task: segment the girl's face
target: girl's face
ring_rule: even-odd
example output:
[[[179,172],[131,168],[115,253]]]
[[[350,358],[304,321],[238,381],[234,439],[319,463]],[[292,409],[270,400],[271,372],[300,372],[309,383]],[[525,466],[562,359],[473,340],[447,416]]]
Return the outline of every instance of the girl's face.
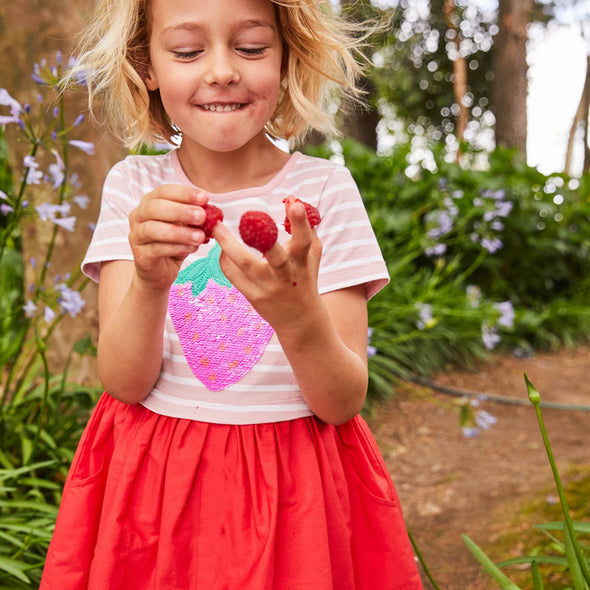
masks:
[[[149,90],[159,89],[162,102],[169,117],[183,133],[183,145],[195,144],[210,151],[229,152],[237,150],[257,139],[264,138],[264,127],[273,114],[278,101],[282,70],[282,43],[278,32],[274,5],[268,0],[151,0],[150,65],[145,83]]]

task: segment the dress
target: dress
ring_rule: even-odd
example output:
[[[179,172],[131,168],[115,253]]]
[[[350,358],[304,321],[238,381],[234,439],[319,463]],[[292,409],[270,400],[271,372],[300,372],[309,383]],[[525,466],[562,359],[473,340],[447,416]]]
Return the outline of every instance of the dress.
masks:
[[[328,425],[314,417],[301,396],[274,332],[225,278],[218,267],[219,248],[214,242],[186,261],[170,292],[161,378],[141,404],[124,405],[104,393],[89,420],[70,469],[41,584],[41,590],[412,590],[422,588],[395,489],[372,435],[360,416],[340,426]],[[346,168],[295,152],[278,175],[264,187],[211,196],[210,201],[221,206],[229,229],[235,229],[243,210],[264,209],[281,222],[284,215],[283,198],[292,194],[320,208],[323,250],[319,284],[320,292],[364,283],[368,298],[387,282],[387,274],[361,200]],[[164,156],[134,156],[115,166],[107,178],[97,230],[82,267],[89,276],[98,280],[101,260],[131,259],[124,223],[139,195],[164,182],[188,183],[174,151]]]

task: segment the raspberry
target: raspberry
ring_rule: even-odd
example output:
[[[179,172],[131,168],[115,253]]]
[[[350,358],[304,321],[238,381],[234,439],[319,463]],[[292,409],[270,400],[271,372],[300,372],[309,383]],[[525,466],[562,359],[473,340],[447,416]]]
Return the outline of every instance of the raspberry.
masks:
[[[239,230],[241,238],[246,244],[259,250],[260,252],[265,253],[273,246],[277,239],[278,233],[277,227],[273,219],[266,213],[259,211],[248,211],[242,215],[239,225]]]
[[[311,228],[315,227],[320,223],[321,219],[318,209],[312,205],[292,196],[286,198],[283,202],[287,204],[295,202],[299,202],[304,204],[309,224],[310,224]],[[286,215],[284,223],[285,231],[291,235],[291,225],[289,220]]]
[[[223,221],[224,218],[222,210],[215,205],[209,204],[202,206],[206,213],[206,219],[201,227],[205,233],[205,243],[209,242],[213,228],[218,221]]]

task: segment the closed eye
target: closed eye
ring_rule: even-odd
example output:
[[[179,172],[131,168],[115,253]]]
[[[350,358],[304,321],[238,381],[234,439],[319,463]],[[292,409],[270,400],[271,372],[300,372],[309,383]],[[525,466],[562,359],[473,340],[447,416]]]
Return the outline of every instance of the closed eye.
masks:
[[[264,46],[262,47],[247,48],[241,47],[243,48],[237,48],[237,51],[247,56],[259,56],[263,54],[266,50],[268,48]]]
[[[197,57],[202,53],[202,50],[193,50],[189,51],[173,51],[174,56],[178,59],[183,60],[188,60],[193,59]]]

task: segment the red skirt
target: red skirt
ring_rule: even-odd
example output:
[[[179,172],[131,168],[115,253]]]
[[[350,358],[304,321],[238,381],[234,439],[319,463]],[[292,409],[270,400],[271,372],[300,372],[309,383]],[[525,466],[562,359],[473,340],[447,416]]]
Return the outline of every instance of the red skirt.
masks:
[[[330,426],[312,417],[276,423],[248,425],[212,424],[158,415],[140,405],[125,405],[104,394],[84,431],[68,477],[41,584],[41,590],[408,590],[422,588],[394,486],[374,440],[365,422],[359,416],[342,426]]]

